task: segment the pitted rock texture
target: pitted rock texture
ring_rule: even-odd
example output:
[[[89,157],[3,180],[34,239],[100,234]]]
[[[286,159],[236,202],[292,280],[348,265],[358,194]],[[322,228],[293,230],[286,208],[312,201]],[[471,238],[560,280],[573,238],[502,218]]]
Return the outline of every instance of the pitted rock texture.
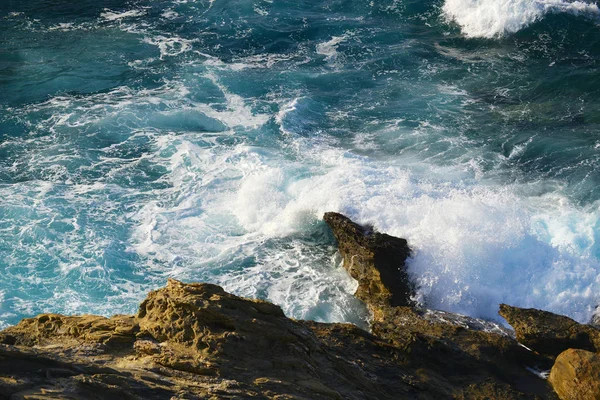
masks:
[[[548,384],[524,370],[522,363],[535,362],[526,351],[507,335],[473,331],[430,321],[408,307],[390,307],[381,318],[389,318],[388,326],[378,321],[375,335],[348,324],[325,324],[307,321],[295,321],[284,316],[280,308],[267,302],[241,298],[225,292],[221,287],[209,284],[187,284],[170,279],[166,287],[150,293],[136,316],[95,317],[91,316],[69,317],[52,314],[24,320],[0,333],[0,395],[8,398],[147,399],[386,399],[494,398],[501,399],[534,398],[553,398]]]
[[[557,393],[562,400],[593,400],[600,399],[600,355],[585,350],[575,349],[570,349],[563,352],[558,356],[549,376],[549,380]]]

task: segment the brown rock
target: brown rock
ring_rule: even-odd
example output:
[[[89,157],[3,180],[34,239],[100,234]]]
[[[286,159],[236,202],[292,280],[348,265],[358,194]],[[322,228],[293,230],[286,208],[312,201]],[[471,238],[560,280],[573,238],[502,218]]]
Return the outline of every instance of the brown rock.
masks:
[[[421,399],[464,398],[553,398],[547,384],[524,369],[522,364],[535,363],[521,353],[528,353],[506,334],[485,332],[443,323],[449,316],[437,317],[406,307],[383,307],[373,323],[376,336],[349,324],[327,324],[287,319],[279,307],[263,301],[239,298],[211,284],[186,284],[170,279],[166,287],[150,293],[141,306],[137,316],[95,317],[41,316],[25,320],[0,334],[14,344],[0,345],[0,395],[31,398],[62,397],[83,399],[114,398],[148,399],[181,398],[221,399],[225,398],[381,399],[416,398]],[[118,346],[112,346],[110,341],[117,333],[122,336]]]
[[[415,304],[411,299],[414,294],[414,285],[410,282],[406,269],[406,260],[411,254],[406,240],[377,232],[371,228],[359,225],[343,215],[338,213],[329,212],[324,215],[324,220],[331,228],[338,243],[339,251],[343,258],[343,266],[359,284],[355,296],[370,305],[410,306]]]
[[[0,397],[30,398],[217,399],[431,399],[554,399],[555,395],[546,381],[529,372],[526,367],[549,368],[548,359],[525,349],[507,332],[495,324],[455,314],[414,308],[410,299],[414,290],[405,271],[405,261],[410,252],[405,240],[378,233],[354,223],[340,214],[327,213],[325,217],[339,242],[345,267],[359,282],[358,296],[367,302],[373,314],[372,334],[349,324],[328,324],[288,319],[278,306],[264,301],[240,298],[212,284],[190,284],[169,280],[166,287],[149,293],[135,316],[115,316],[111,318],[92,316],[68,317],[51,313],[24,320],[0,333]]]
[[[575,349],[568,349],[560,354],[557,358],[549,376],[549,381],[558,395],[563,400],[589,400],[600,399],[600,355],[585,350]]]
[[[596,352],[600,351],[600,331],[589,325],[580,324],[570,318],[545,311],[534,309],[525,309],[501,304],[499,314],[506,319],[515,330],[517,340],[526,346],[540,353],[549,355],[553,357],[570,348],[582,349]]]
[[[87,315],[76,317],[71,317],[55,314],[41,314],[33,318],[24,319],[17,325],[0,332],[0,343],[6,344],[32,346],[43,346],[60,338],[64,341],[80,344],[84,343],[118,347],[131,345],[134,340],[134,334],[139,329],[133,316],[116,315],[109,319],[101,316]]]

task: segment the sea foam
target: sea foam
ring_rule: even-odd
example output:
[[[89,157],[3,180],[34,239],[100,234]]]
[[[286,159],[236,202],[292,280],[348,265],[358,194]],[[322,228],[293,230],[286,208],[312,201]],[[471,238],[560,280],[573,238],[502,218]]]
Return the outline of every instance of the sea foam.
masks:
[[[403,65],[408,47],[381,47],[381,54],[390,53],[395,59],[363,65],[365,71],[395,73],[380,81],[376,72],[367,74],[368,86],[345,63],[368,52],[351,52],[372,39],[369,29],[360,32],[353,26],[321,34],[285,51],[226,51],[218,57],[220,45],[210,47],[210,35],[154,28],[137,20],[151,18],[153,11],[103,11],[98,22],[110,35],[91,36],[93,32],[81,29],[88,42],[119,38],[135,52],[121,64],[132,69],[104,89],[78,93],[63,90],[4,110],[6,128],[24,121],[17,134],[4,136],[0,148],[11,156],[1,171],[12,183],[0,185],[0,248],[5,275],[0,296],[0,326],[38,312],[97,313],[132,312],[148,290],[164,285],[165,277],[217,283],[236,294],[273,300],[291,317],[361,323],[366,317],[365,306],[352,296],[357,284],[342,270],[333,239],[322,221],[323,212],[336,211],[409,241],[414,253],[408,268],[418,287],[417,300],[430,307],[498,320],[498,302],[545,309],[586,321],[600,300],[599,217],[597,202],[584,207],[571,202],[552,177],[535,179],[551,188],[533,193],[526,185],[494,180],[494,169],[479,166],[516,161],[536,143],[520,142],[504,157],[487,151],[475,141],[465,144],[449,127],[468,120],[473,99],[467,85],[434,83],[436,68],[423,72],[422,62]],[[473,2],[447,1],[444,12],[458,22],[467,36],[491,37],[518,30],[549,12],[597,14],[597,6],[576,2]],[[188,1],[172,9],[183,17],[198,11]],[[52,25],[59,34],[85,24]],[[426,104],[436,112],[412,113]],[[421,74],[394,75],[414,67]],[[443,122],[448,109],[460,116]],[[248,29],[258,35],[253,40],[263,40],[262,29]],[[342,88],[352,81],[352,97]],[[406,102],[393,102],[400,93]],[[411,103],[426,95],[427,102]]]
[[[443,6],[443,12],[448,19],[456,22],[467,37],[474,37],[491,38],[514,33],[541,19],[549,13],[567,13],[597,18],[600,14],[600,10],[596,4],[579,1],[570,2],[559,0],[446,0]]]

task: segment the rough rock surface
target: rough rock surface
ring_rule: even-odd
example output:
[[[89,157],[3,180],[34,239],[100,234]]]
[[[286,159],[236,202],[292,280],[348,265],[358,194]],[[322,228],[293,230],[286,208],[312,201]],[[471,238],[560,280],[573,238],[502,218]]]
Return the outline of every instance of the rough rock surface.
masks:
[[[548,397],[550,390],[544,381],[527,372],[521,363],[536,363],[527,351],[506,335],[476,331],[431,321],[407,307],[397,307],[387,326],[378,325],[379,337],[349,324],[327,324],[287,319],[279,307],[263,301],[244,299],[228,293],[218,286],[207,284],[186,284],[169,279],[167,287],[150,293],[136,316],[96,317],[92,316],[70,317],[47,314],[24,320],[0,334],[0,395],[15,398],[42,398],[46,397],[97,398],[247,398],[312,399],[483,398],[491,396],[501,399]]]
[[[405,261],[411,254],[406,240],[377,232],[369,227],[364,227],[355,223],[343,215],[338,213],[329,212],[324,215],[325,222],[330,226],[338,243],[339,251],[343,258],[343,266],[359,284],[355,296],[370,305],[410,306],[415,304],[411,299],[414,294],[414,287],[410,281],[405,268]]]
[[[590,325],[580,324],[570,318],[545,311],[534,309],[524,309],[501,304],[499,314],[504,317],[515,330],[517,340],[537,352],[555,357],[565,350],[571,348],[582,349],[596,352],[600,351],[600,330]]]
[[[600,399],[600,355],[584,350],[574,349],[570,349],[561,353],[557,358],[549,376],[549,380],[561,399],[566,400],[585,400]]]
[[[345,267],[359,282],[357,296],[367,303],[373,314],[371,334],[350,324],[328,324],[288,319],[278,306],[263,301],[240,298],[212,284],[186,284],[170,279],[166,287],[150,293],[135,316],[66,316],[46,313],[23,321],[0,332],[0,398],[22,399],[63,398],[92,399],[474,399],[557,399],[548,381],[529,371],[551,369],[557,345],[590,346],[576,334],[572,340],[573,321],[559,316],[543,314],[548,327],[539,326],[532,331],[525,326],[538,323],[530,310],[503,307],[503,313],[515,326],[518,336],[543,351],[529,351],[515,340],[512,334],[496,324],[450,313],[415,308],[410,299],[414,290],[406,274],[404,262],[410,253],[406,241],[359,226],[340,214],[327,213],[325,217],[338,241]],[[585,327],[577,330],[593,336]]]

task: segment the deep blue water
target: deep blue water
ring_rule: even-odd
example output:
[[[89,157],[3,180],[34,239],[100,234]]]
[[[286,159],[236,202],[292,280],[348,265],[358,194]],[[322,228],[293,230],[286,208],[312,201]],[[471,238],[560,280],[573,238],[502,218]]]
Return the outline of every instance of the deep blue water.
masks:
[[[495,319],[498,302],[554,310],[585,322],[600,301],[600,26],[600,13],[594,4],[553,0],[514,0],[500,10],[498,0],[393,1],[161,0],[134,1],[102,0],[4,0],[0,5],[0,327],[43,311],[106,314],[132,312],[148,290],[163,286],[167,278],[218,283],[237,294],[272,300],[293,318],[359,322],[367,316],[363,306],[351,296],[355,286],[338,264],[334,241],[321,219],[324,211],[339,211],[386,232],[407,238],[415,251],[410,272],[420,286],[418,299],[431,307]]]

